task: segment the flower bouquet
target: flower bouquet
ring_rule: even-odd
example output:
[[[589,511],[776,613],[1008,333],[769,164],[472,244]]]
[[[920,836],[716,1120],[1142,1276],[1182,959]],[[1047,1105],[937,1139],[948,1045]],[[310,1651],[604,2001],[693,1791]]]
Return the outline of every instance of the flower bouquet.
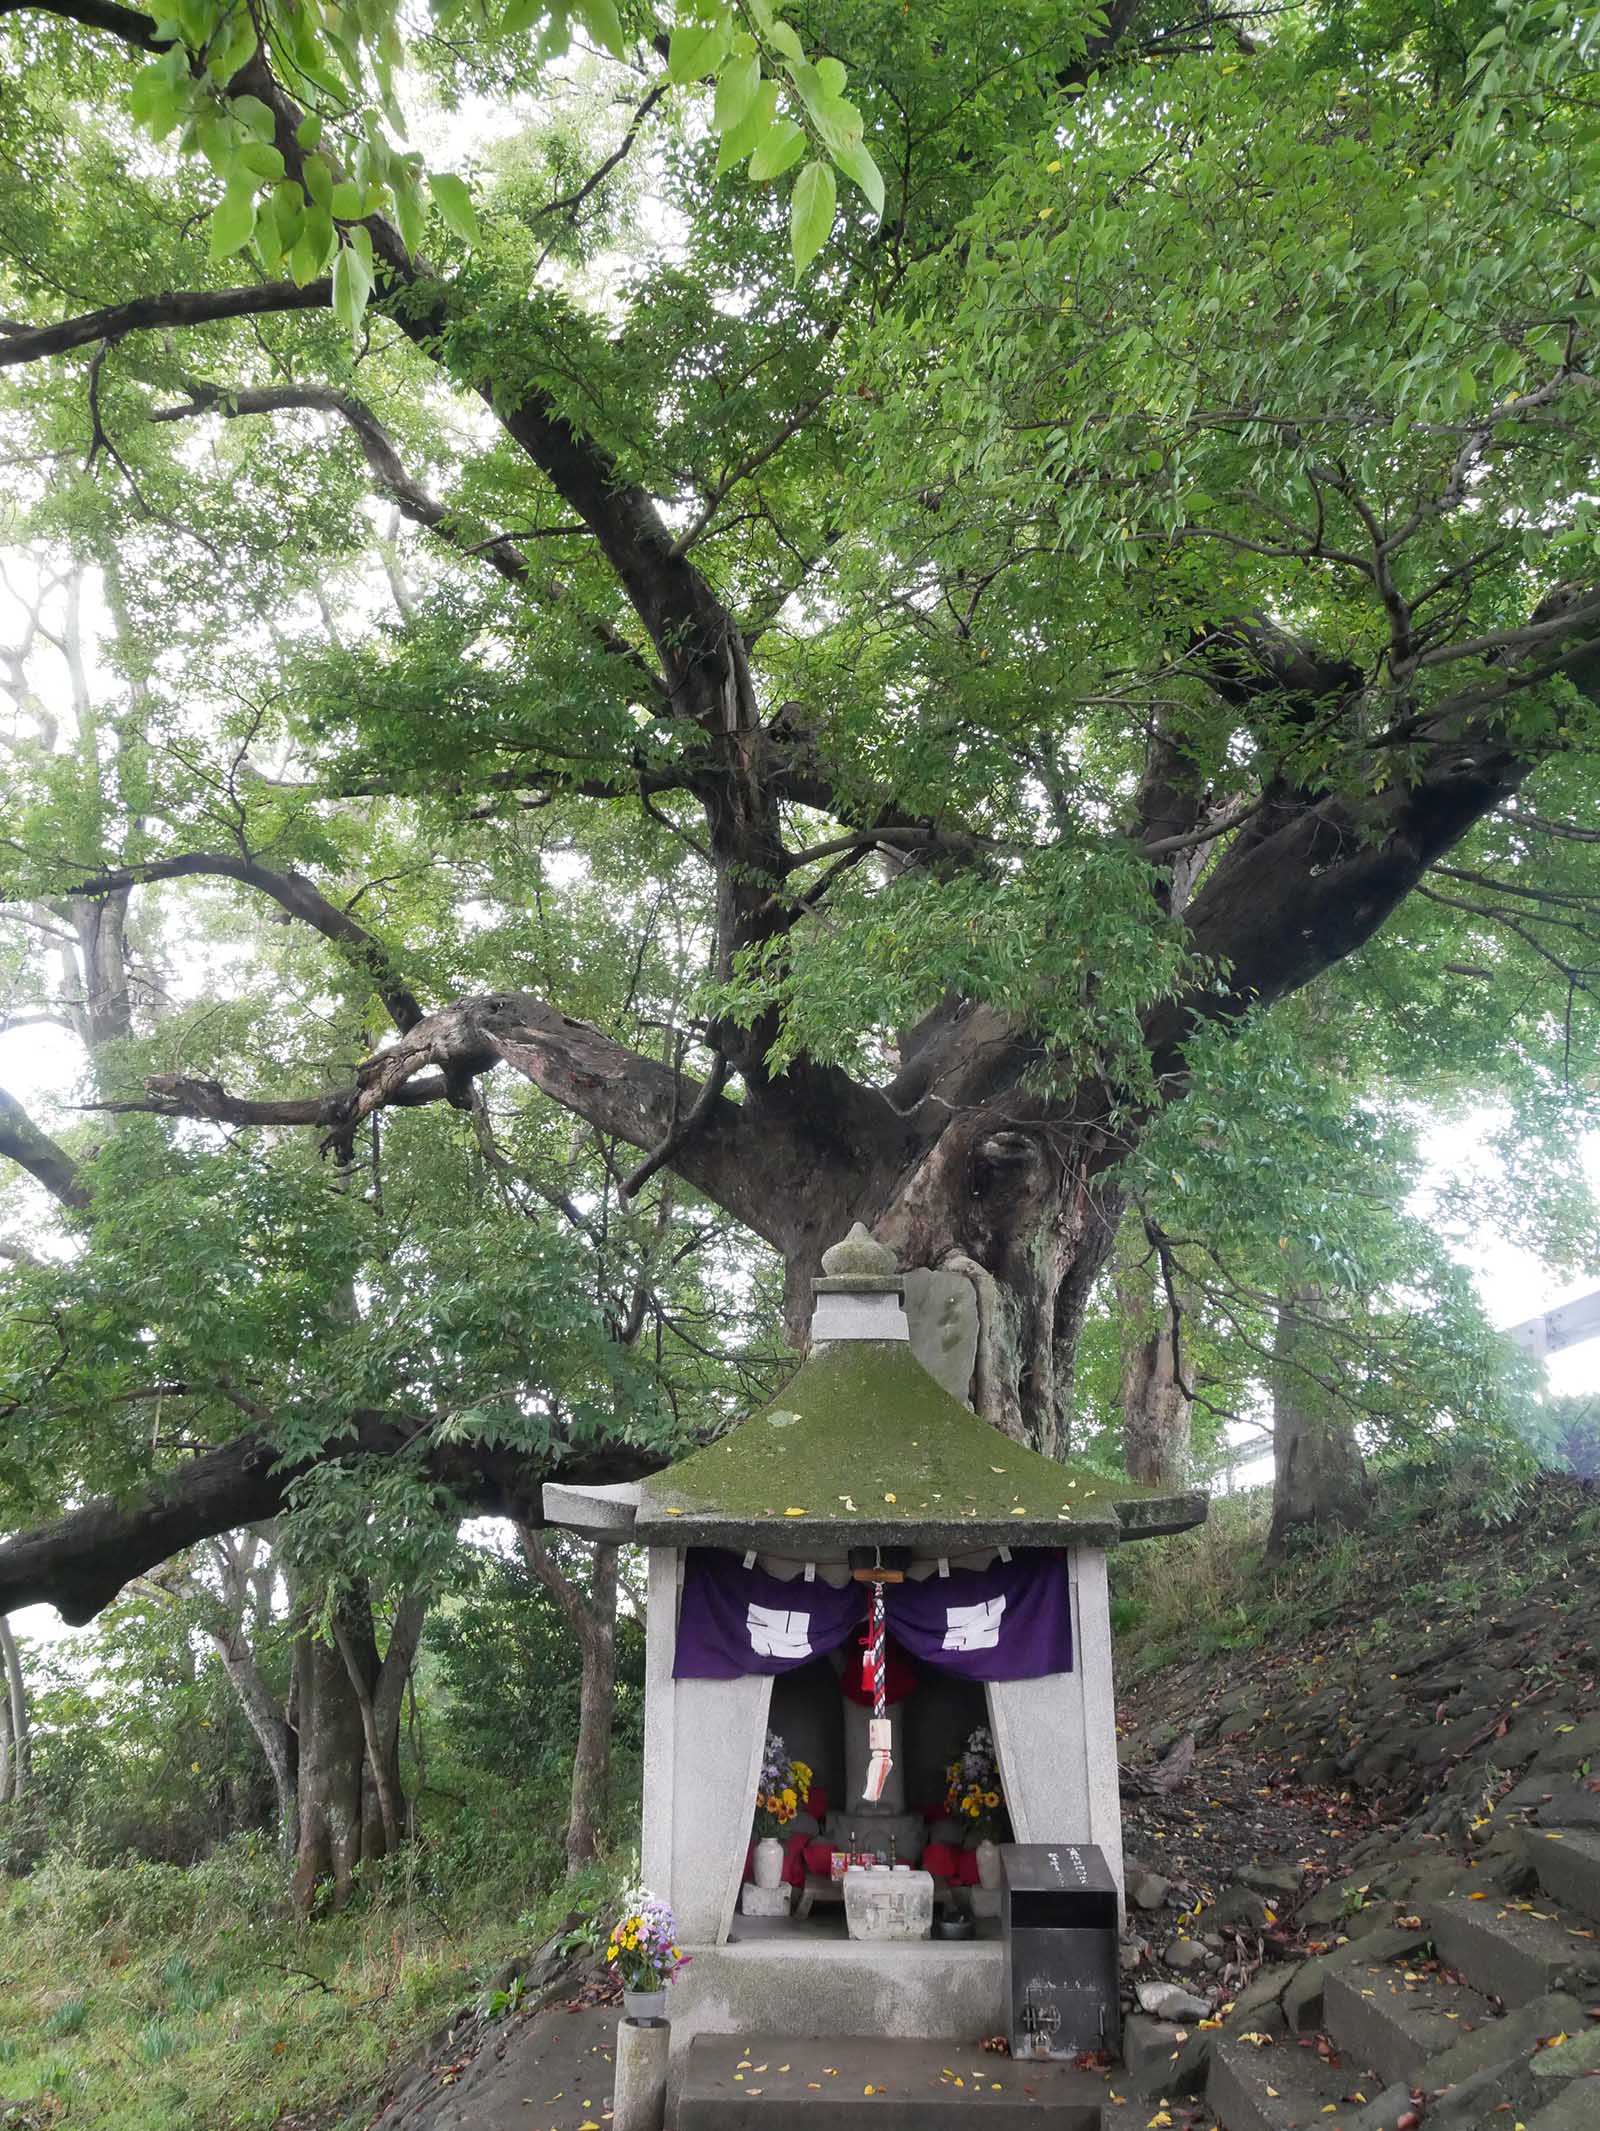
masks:
[[[961,1757],[947,1766],[946,1815],[963,1822],[976,1841],[996,1841],[1006,1825],[998,1767],[991,1734],[985,1726],[971,1732]]]
[[[659,2019],[665,2016],[665,1987],[689,1958],[678,1947],[676,1922],[669,1904],[638,1888],[625,1896],[624,1909],[611,1930],[606,1959],[622,1982],[626,2017],[638,2019]]]
[[[754,1830],[759,1839],[781,1837],[804,1807],[812,1785],[813,1770],[802,1761],[790,1758],[781,1735],[768,1731],[756,1799]]]

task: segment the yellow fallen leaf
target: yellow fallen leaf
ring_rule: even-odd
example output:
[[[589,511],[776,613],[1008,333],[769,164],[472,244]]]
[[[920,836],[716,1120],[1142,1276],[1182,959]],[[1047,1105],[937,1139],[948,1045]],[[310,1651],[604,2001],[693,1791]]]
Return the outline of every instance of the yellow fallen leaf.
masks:
[[[1010,1511],[1011,1516],[1025,1516],[1027,1513],[1025,1507],[1018,1506]]]
[[[784,1515],[787,1517],[799,1517],[804,1516],[808,1512],[802,1507],[785,1508]]]
[[[1147,2131],[1160,2131],[1160,2127],[1171,2126],[1172,2118],[1169,2112],[1162,2110],[1149,2120]]]
[[[886,1504],[895,1504],[897,1500],[896,1495],[891,1492],[885,1494],[883,1498]]]

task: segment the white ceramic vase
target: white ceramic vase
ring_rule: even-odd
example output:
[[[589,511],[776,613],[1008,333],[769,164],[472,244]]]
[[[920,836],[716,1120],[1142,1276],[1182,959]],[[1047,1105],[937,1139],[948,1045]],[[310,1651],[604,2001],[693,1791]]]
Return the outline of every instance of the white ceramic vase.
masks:
[[[1001,1865],[999,1845],[986,1838],[976,1843],[975,1852],[980,1885],[987,1890],[997,1890],[1001,1884]]]
[[[754,1848],[753,1869],[754,1884],[761,1889],[774,1889],[781,1884],[784,1860],[784,1845],[775,1835],[759,1839]]]

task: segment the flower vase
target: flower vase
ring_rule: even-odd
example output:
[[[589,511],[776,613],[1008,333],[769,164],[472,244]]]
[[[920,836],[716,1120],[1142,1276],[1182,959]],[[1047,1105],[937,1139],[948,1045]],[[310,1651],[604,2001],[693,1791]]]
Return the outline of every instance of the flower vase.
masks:
[[[647,2022],[665,2020],[667,1995],[664,1987],[646,1990],[623,1990],[624,2018],[634,2021]]]
[[[775,1889],[781,1884],[784,1864],[784,1846],[776,1836],[767,1836],[757,1842],[754,1849],[753,1866],[754,1885],[763,1889]]]
[[[1001,1884],[1001,1864],[999,1846],[992,1840],[984,1838],[975,1845],[975,1855],[980,1885],[987,1890],[997,1890]]]

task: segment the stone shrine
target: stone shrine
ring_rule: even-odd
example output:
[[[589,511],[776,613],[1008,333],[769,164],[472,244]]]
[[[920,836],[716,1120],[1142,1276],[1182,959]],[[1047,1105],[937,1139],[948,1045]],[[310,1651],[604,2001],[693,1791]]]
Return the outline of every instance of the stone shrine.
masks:
[[[1163,1493],[1051,1461],[983,1424],[950,1388],[951,1298],[934,1274],[901,1279],[891,1257],[860,1228],[824,1256],[807,1360],[764,1408],[649,1480],[586,1488],[545,1486],[549,1522],[613,1543],[642,1542],[649,1551],[642,1877],[672,1904],[691,1963],[672,1986],[669,2013],[675,2063],[696,2034],[853,2035],[971,2041],[1004,2028],[1002,1949],[993,1915],[968,1900],[963,1936],[850,1937],[842,1887],[814,1868],[832,1853],[864,1851],[889,1864],[930,1868],[941,1911],[953,1918],[960,1893],[948,1873],[960,1832],[942,1825],[946,1770],[975,1727],[986,1725],[1012,1841],[1096,1845],[1122,1889],[1106,1548],[1130,1540],[1185,1530],[1205,1519],[1204,1495]],[[790,1833],[792,1906],[779,1897],[739,1910],[769,1727],[813,1770],[813,1787]],[[861,1872],[850,1906],[860,1912],[874,1882],[888,1882],[878,1909],[910,1934],[925,1914],[930,1870]],[[892,1765],[875,1801],[862,1797],[871,1746],[869,1675],[890,1689],[884,1721]],[[904,1307],[907,1286],[928,1307],[919,1338]]]

